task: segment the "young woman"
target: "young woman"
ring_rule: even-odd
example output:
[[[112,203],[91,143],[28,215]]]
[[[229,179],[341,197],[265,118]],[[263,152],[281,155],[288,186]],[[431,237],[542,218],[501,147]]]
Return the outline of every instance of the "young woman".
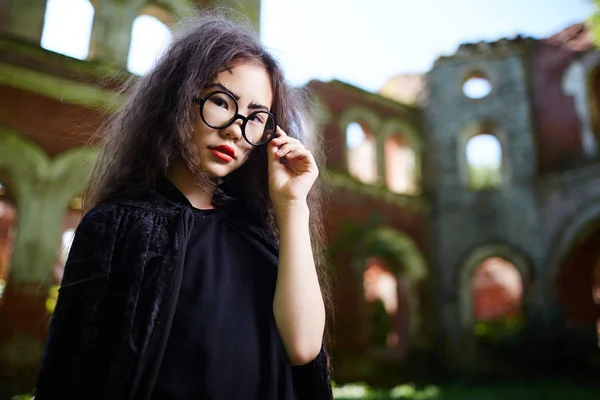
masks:
[[[220,17],[203,17],[178,36],[155,68],[126,91],[127,100],[107,128],[103,146],[86,195],[86,214],[78,228],[68,260],[39,375],[36,399],[210,399],[214,400],[271,399],[332,399],[327,357],[323,345],[327,293],[319,245],[323,242],[318,223],[317,165],[313,154],[302,144],[308,121],[304,97],[286,84],[281,68],[250,30]]]

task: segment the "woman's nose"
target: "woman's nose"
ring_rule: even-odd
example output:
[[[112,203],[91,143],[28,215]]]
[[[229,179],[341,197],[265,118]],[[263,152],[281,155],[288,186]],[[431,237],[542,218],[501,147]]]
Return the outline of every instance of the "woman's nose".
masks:
[[[235,142],[239,141],[242,137],[242,128],[243,122],[242,118],[238,118],[233,121],[230,125],[226,127],[221,129],[222,135],[233,140]]]

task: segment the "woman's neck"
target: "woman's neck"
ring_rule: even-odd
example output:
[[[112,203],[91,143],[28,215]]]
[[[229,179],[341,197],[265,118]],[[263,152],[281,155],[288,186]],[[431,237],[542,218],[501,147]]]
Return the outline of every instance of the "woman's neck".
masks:
[[[194,207],[198,209],[213,209],[212,200],[214,192],[215,191],[210,188],[199,185],[198,181],[189,170],[182,160],[174,164],[169,170],[167,174],[167,178],[183,193],[192,205]]]

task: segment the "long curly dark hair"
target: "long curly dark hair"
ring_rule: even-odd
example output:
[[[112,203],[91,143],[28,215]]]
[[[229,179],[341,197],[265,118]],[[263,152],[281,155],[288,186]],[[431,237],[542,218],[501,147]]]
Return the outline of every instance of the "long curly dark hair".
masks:
[[[88,211],[99,203],[117,200],[141,194],[153,187],[157,180],[164,178],[173,163],[182,159],[196,177],[202,176],[193,139],[195,114],[192,100],[220,71],[236,62],[255,62],[264,66],[270,76],[274,95],[271,111],[276,117],[278,125],[290,136],[298,139],[311,149],[318,163],[322,160],[322,147],[314,141],[319,135],[311,135],[312,146],[308,146],[308,134],[316,130],[312,121],[310,96],[306,89],[294,88],[286,82],[282,69],[276,60],[261,44],[257,34],[247,21],[235,21],[220,14],[203,12],[201,16],[183,22],[169,47],[151,71],[144,76],[130,79],[122,91],[125,101],[118,111],[108,120],[100,133],[102,147],[84,197],[84,211]],[[263,146],[255,149],[245,164],[225,179],[229,185],[220,186],[236,187],[236,196],[259,221],[270,228],[277,238],[278,233],[268,187],[267,148]],[[310,192],[308,200],[311,213],[311,235],[317,268],[324,300],[330,317],[331,305],[330,284],[325,256],[323,222],[324,177],[322,168],[321,177]],[[227,196],[228,192],[217,189],[217,193]]]

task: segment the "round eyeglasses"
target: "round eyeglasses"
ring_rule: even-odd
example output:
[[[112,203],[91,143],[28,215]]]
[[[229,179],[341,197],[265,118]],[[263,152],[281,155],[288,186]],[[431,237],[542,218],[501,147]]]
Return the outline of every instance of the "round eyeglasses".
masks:
[[[272,139],[277,136],[276,131],[277,125],[274,116],[269,112],[260,110],[252,112],[246,117],[238,113],[238,104],[235,98],[230,93],[223,91],[214,91],[202,98],[195,96],[194,101],[199,104],[201,118],[208,126],[217,129],[222,129],[228,127],[238,119],[242,119],[241,131],[244,138],[251,146],[260,146],[266,144]]]

